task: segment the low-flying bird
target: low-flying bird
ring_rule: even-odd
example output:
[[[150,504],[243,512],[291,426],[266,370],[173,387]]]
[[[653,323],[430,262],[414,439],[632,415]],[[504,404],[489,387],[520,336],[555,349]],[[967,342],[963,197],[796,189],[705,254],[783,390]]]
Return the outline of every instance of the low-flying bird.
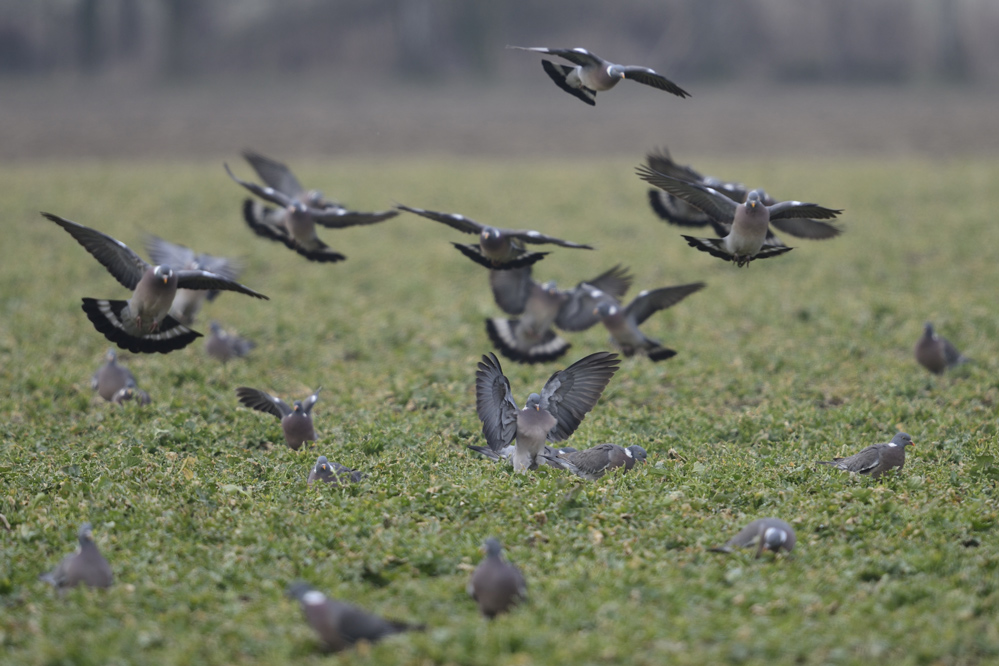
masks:
[[[762,518],[751,522],[723,545],[708,549],[715,552],[731,553],[737,548],[756,546],[756,557],[759,558],[765,549],[777,554],[782,550],[790,553],[796,544],[796,535],[794,530],[789,524],[782,520],[774,518]]]
[[[594,107],[596,92],[610,90],[621,80],[626,79],[647,85],[683,98],[691,96],[690,94],[662,75],[647,67],[619,65],[609,62],[585,49],[576,47],[569,49],[538,47],[507,46],[507,48],[534,52],[557,56],[571,62],[572,66],[554,63],[542,58],[543,70],[560,89]]]
[[[564,468],[586,480],[596,480],[602,477],[608,470],[620,467],[630,470],[638,463],[643,462],[647,459],[647,451],[639,445],[633,445],[626,448],[612,443],[604,443],[582,451],[569,452],[562,450],[557,452],[553,462],[561,463]]]
[[[315,228],[316,224],[329,228],[341,228],[378,223],[397,216],[397,210],[372,213],[351,211],[339,205],[327,201],[319,195],[311,194],[301,189],[293,175],[286,169],[287,178],[282,179],[273,174],[267,177],[280,187],[270,185],[262,186],[239,179],[225,163],[226,171],[232,180],[258,197],[279,207],[275,209],[260,204],[249,198],[244,201],[243,208],[244,220],[257,235],[279,242],[309,260],[324,263],[331,263],[346,259],[345,255],[336,252],[318,238]],[[297,194],[289,194],[278,187],[291,191],[297,190]]]
[[[522,573],[515,565],[503,558],[501,544],[497,538],[489,538],[484,543],[485,557],[472,573],[466,588],[469,595],[476,601],[483,616],[490,619],[505,612],[527,597],[527,585]]]
[[[117,359],[117,354],[114,348],[109,348],[105,355],[105,362],[94,374],[91,379],[91,388],[96,391],[104,400],[118,404],[128,400],[136,399],[142,405],[150,404],[150,396],[144,391],[138,388],[134,375],[130,370],[118,364]]]
[[[91,523],[84,523],[80,528],[78,534],[79,547],[77,551],[63,558],[54,570],[41,575],[40,579],[51,584],[58,589],[70,588],[82,583],[90,587],[105,588],[110,587],[113,583],[113,572],[108,562],[101,553],[93,539]]]
[[[175,269],[190,269],[206,271],[234,281],[238,279],[241,269],[240,263],[232,259],[195,252],[187,247],[173,243],[152,235],[147,235],[146,248],[151,260],[157,265],[168,265]],[[214,300],[220,292],[216,290],[189,289],[178,288],[169,314],[186,326],[191,326],[205,302]]]
[[[818,220],[836,218],[843,211],[797,201],[778,202],[768,205],[763,201],[767,193],[759,189],[749,192],[744,203],[738,203],[712,188],[667,176],[641,164],[636,171],[641,178],[682,199],[702,211],[719,226],[719,232],[727,232],[722,238],[703,238],[683,236],[690,246],[736,264],[741,267],[754,260],[776,256],[791,250],[768,231],[771,224],[778,229],[799,237],[812,238],[826,236],[812,234],[810,230]]]
[[[856,454],[846,457],[835,458],[831,461],[818,461],[822,464],[834,466],[838,469],[864,475],[868,475],[876,479],[885,473],[893,469],[901,470],[905,462],[905,450],[907,446],[915,446],[908,433],[900,432],[894,436],[890,442],[871,445],[866,447]]]
[[[124,244],[103,233],[50,213],[41,214],[59,225],[104,266],[123,286],[134,291],[129,301],[83,298],[83,309],[96,329],[120,347],[136,353],[166,353],[185,347],[202,334],[188,328],[169,314],[179,288],[201,290],[230,290],[263,299],[269,298],[225,276],[198,269],[173,269],[168,265],[150,265]]]
[[[338,463],[328,461],[327,457],[321,455],[318,458],[307,479],[307,485],[311,485],[317,481],[336,486],[349,482],[358,482],[364,476],[362,472],[348,468]]]
[[[231,359],[244,357],[255,347],[255,343],[247,339],[225,331],[218,322],[212,321],[210,325],[210,333],[205,342],[205,350],[208,356],[224,363]]]
[[[397,204],[396,209],[408,212],[445,224],[466,234],[474,234],[479,236],[479,243],[467,245],[452,243],[464,255],[483,266],[495,270],[504,270],[520,268],[532,265],[548,254],[543,252],[530,252],[525,248],[524,244],[552,244],[563,247],[582,249],[594,249],[589,245],[576,243],[549,236],[533,230],[511,229],[484,225],[462,215],[432,211]]]
[[[352,647],[360,641],[376,642],[388,636],[408,631],[425,629],[422,625],[416,625],[385,619],[359,608],[328,597],[307,583],[299,581],[291,584],[287,592],[288,596],[299,601],[304,616],[307,622],[329,651],[336,652]]]
[[[969,361],[949,340],[936,333],[933,326],[930,322],[925,322],[923,334],[916,343],[914,353],[916,360],[925,368],[935,374],[942,374],[947,370]]]
[[[282,400],[261,390],[248,387],[237,387],[236,393],[240,403],[247,407],[270,414],[280,419],[283,433],[287,444],[292,450],[298,450],[305,441],[313,441],[317,439],[311,416],[311,411],[318,399],[318,395],[322,387],[318,388],[307,398],[303,401],[296,400],[291,407]]]
[[[618,355],[610,352],[596,352],[551,375],[539,394],[531,393],[523,409],[519,409],[513,399],[508,379],[503,375],[501,365],[494,354],[484,355],[478,365],[476,376],[476,405],[486,443],[495,452],[499,452],[515,441],[515,449],[510,458],[515,471],[525,473],[538,464],[536,458],[547,443],[564,441],[576,430],[585,416],[593,407],[619,366]]]

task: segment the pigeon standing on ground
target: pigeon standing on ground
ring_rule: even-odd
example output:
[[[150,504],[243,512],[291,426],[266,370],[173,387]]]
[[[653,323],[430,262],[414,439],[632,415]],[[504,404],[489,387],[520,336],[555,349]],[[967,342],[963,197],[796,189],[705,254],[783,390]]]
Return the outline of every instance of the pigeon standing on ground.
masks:
[[[423,625],[415,625],[384,619],[354,606],[329,598],[307,583],[299,581],[291,584],[287,592],[288,596],[299,601],[306,620],[329,651],[337,652],[348,648],[363,640],[373,643],[393,634],[414,630],[424,630]]]
[[[78,533],[79,547],[77,551],[65,557],[53,571],[41,575],[40,579],[49,583],[58,589],[74,587],[81,583],[91,587],[107,588],[113,584],[113,575],[110,565],[101,553],[93,540],[91,523],[84,523],[80,528]]]
[[[467,586],[467,592],[478,604],[481,614],[490,619],[501,613],[507,612],[510,608],[526,598],[527,588],[525,579],[517,567],[503,558],[501,543],[495,538],[489,538],[484,542],[485,557],[475,569]]]
[[[223,276],[197,269],[174,270],[168,265],[151,266],[124,244],[103,233],[49,213],[41,214],[59,225],[104,266],[126,288],[134,290],[130,300],[100,300],[89,298],[83,298],[83,309],[97,330],[119,346],[135,353],[166,353],[185,347],[202,334],[188,328],[169,315],[178,288],[206,290],[230,290],[263,299],[269,298]]]
[[[317,401],[321,387],[316,389],[305,401],[295,401],[291,407],[279,398],[273,396],[261,390],[248,387],[237,387],[236,393],[240,401],[244,406],[273,415],[280,419],[286,443],[292,450],[298,450],[305,441],[313,441],[317,439],[311,416],[311,410]]]
[[[151,260],[158,265],[168,265],[175,269],[189,269],[206,271],[234,281],[238,279],[241,269],[237,262],[228,258],[196,253],[187,247],[175,244],[152,235],[147,235],[146,247]],[[204,302],[214,300],[220,293],[216,290],[196,290],[178,288],[169,314],[186,326],[192,325]]]
[[[322,199],[321,195],[310,194],[304,191],[291,173],[284,167],[288,178],[275,179],[275,185],[261,186],[237,178],[227,166],[223,165],[231,179],[258,197],[279,206],[277,210],[259,204],[251,199],[245,199],[243,206],[244,220],[257,235],[283,244],[311,261],[330,263],[347,259],[344,255],[333,250],[317,237],[315,229],[316,224],[329,228],[341,228],[378,223],[397,216],[397,211],[370,213],[355,212]],[[258,170],[258,165],[251,160],[251,165]],[[292,194],[281,190],[298,190]],[[283,166],[271,160],[273,164]]]
[[[878,478],[883,474],[893,469],[901,470],[905,462],[905,450],[907,446],[915,446],[908,433],[898,432],[890,442],[872,445],[851,456],[835,458],[831,461],[818,461],[822,464],[831,465],[838,469]]]
[[[946,370],[967,362],[969,360],[959,352],[950,341],[936,333],[933,326],[930,322],[925,322],[923,334],[917,342],[914,349],[915,358],[921,365],[931,372],[937,374],[943,374]]]
[[[571,62],[572,66],[557,64],[542,58],[543,69],[560,89],[594,107],[596,92],[610,90],[622,79],[633,80],[683,98],[691,95],[668,79],[648,67],[618,65],[605,60],[583,48],[573,48],[569,49],[538,47],[507,46],[507,48],[534,52],[557,56]]]
[[[724,194],[709,187],[676,179],[641,164],[636,171],[642,179],[680,198],[702,211],[728,233],[720,238],[702,238],[683,236],[690,246],[736,264],[741,267],[756,259],[769,258],[792,250],[769,232],[770,223],[781,231],[803,238],[826,238],[825,224],[816,221],[836,218],[842,211],[813,204],[794,201],[776,202],[769,205],[765,203],[766,193],[759,189],[749,192],[744,203],[737,203]]]
[[[312,485],[314,482],[319,481],[336,486],[342,483],[353,482],[358,482],[364,476],[362,472],[348,468],[335,462],[331,463],[325,456],[319,456],[316,463],[310,473],[307,480],[307,485]]]
[[[252,341],[227,332],[214,320],[210,325],[210,333],[205,342],[205,351],[209,357],[225,362],[234,358],[240,358],[245,356],[256,346]]]
[[[484,225],[462,215],[431,211],[397,204],[397,209],[415,214],[447,225],[464,233],[479,235],[479,244],[473,245],[452,244],[463,254],[477,263],[493,270],[506,270],[526,267],[536,263],[548,253],[528,252],[523,244],[553,244],[563,247],[593,250],[592,246],[572,242],[549,236],[533,230],[508,229]]]
[[[97,391],[104,400],[119,404],[126,400],[137,399],[140,404],[145,405],[150,403],[150,396],[144,391],[138,388],[135,378],[131,371],[117,363],[117,354],[114,348],[109,348],[105,356],[105,364],[100,367],[91,378],[91,388]]]
[[[630,470],[638,463],[646,461],[647,453],[645,449],[637,444],[625,448],[613,443],[606,443],[581,451],[571,452],[559,451],[554,461],[560,463],[566,469],[586,480],[596,480],[602,477],[608,470],[620,467]]]
[[[741,530],[722,546],[709,549],[715,552],[731,553],[736,548],[742,548],[750,546],[756,546],[756,558],[760,557],[764,550],[768,550],[776,554],[783,550],[789,553],[793,550],[796,542],[796,535],[794,529],[785,521],[774,518],[761,518],[753,521]]]
[[[483,424],[482,431],[488,445],[495,452],[500,452],[516,439],[515,449],[510,458],[515,471],[525,473],[538,464],[536,458],[548,441],[555,442],[564,441],[576,430],[585,416],[593,407],[619,366],[618,355],[608,352],[598,352],[581,359],[564,370],[556,371],[547,381],[540,394],[531,393],[523,410],[518,408],[511,394],[509,381],[503,374],[498,359],[491,353],[483,356],[476,373],[476,405],[478,415]]]

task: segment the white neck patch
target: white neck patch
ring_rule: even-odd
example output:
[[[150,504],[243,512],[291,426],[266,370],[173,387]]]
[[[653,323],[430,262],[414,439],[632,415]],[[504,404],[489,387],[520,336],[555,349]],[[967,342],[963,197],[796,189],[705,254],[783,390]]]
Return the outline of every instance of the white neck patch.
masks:
[[[787,537],[787,533],[778,528],[774,527],[770,527],[765,531],[764,536],[764,541],[769,542],[772,534],[777,533],[779,534],[779,541],[782,545],[786,541]]]
[[[323,593],[316,590],[310,590],[303,595],[302,600],[306,605],[315,606],[325,604],[326,598]]]

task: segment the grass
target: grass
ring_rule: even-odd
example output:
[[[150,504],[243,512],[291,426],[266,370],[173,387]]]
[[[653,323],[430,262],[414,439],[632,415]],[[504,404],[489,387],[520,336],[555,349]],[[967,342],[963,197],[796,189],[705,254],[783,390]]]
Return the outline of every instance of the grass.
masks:
[[[681,353],[669,362],[627,360],[570,443],[580,448],[607,441],[646,446],[651,460],[642,468],[589,483],[549,470],[521,477],[464,449],[482,441],[474,408],[475,361],[489,349],[482,319],[496,315],[483,270],[451,249],[452,229],[409,215],[374,227],[321,234],[350,260],[340,265],[312,265],[279,245],[253,237],[238,218],[241,193],[217,164],[53,164],[0,168],[4,239],[0,252],[0,380],[3,384],[0,505],[13,530],[0,532],[0,662],[24,664],[243,664],[290,663],[592,664],[821,663],[970,664],[999,661],[999,597],[996,316],[999,162],[693,162],[705,171],[765,185],[774,194],[844,208],[845,236],[826,242],[797,241],[792,253],[737,269],[690,248],[646,209],[644,185],[631,173],[638,159],[585,162],[365,161],[295,163],[301,179],[360,209],[381,209],[396,202],[465,214],[483,222],[530,227],[600,247],[594,252],[557,249],[534,272],[566,287],[622,261],[637,275],[633,291],[701,279],[707,289],[648,322],[647,331]],[[210,364],[199,343],[173,354],[122,357],[155,402],[117,408],[92,396],[88,380],[108,345],[80,312],[80,297],[121,297],[122,287],[65,233],[36,214],[44,209],[105,231],[137,249],[145,231],[212,253],[244,257],[244,283],[272,296],[267,303],[227,293],[203,312],[199,331],[213,318],[259,343],[245,363]],[[334,657],[324,656],[284,588],[296,577],[382,615],[426,622],[428,632],[397,637]],[[498,535],[529,581],[530,602],[492,623],[481,618],[463,590],[484,537]],[[233,389],[245,383],[294,399],[323,384],[315,415],[321,443],[298,454],[285,448],[276,419],[237,407]],[[74,590],[61,599],[36,577],[73,548],[77,526],[88,520],[117,577],[110,591]],[[775,562],[706,552],[753,518],[773,515],[793,522],[799,536],[795,555]],[[903,474],[878,483],[813,464],[888,438],[904,428],[916,440]],[[945,377],[932,377],[915,364],[910,351],[927,318],[977,362]],[[531,368],[503,362],[519,403],[559,367],[606,346],[606,333],[596,328],[570,337],[573,347],[560,363]],[[362,483],[341,488],[306,488],[305,477],[318,454],[369,473]]]

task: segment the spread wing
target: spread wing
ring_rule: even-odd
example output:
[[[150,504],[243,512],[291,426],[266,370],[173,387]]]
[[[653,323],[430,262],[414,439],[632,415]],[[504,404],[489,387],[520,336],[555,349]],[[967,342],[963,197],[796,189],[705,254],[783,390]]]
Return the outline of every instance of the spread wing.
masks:
[[[263,391],[248,387],[237,387],[236,392],[238,399],[244,406],[273,415],[280,419],[287,415],[292,413],[292,408],[279,398],[270,395]]]
[[[304,200],[305,190],[288,167],[282,163],[250,150],[245,150],[243,156],[266,185],[294,199]]]
[[[654,313],[672,306],[706,286],[702,281],[688,284],[645,291],[641,292],[626,308],[626,314],[634,320],[635,324],[639,325]]]
[[[631,80],[647,85],[683,98],[690,97],[689,93],[670,80],[650,68],[638,66],[625,66],[621,68],[626,79]]]
[[[586,357],[568,367],[553,374],[543,388],[541,394],[541,408],[550,412],[557,420],[556,426],[549,432],[548,440],[555,442],[565,440],[576,430],[588,411],[595,405],[607,384],[619,367],[619,359],[617,354],[609,352],[597,352]]]
[[[727,196],[710,187],[684,181],[659,173],[645,165],[640,165],[636,171],[640,178],[685,201],[703,212],[713,219],[729,222],[733,220],[738,205]]]
[[[464,233],[471,234],[480,234],[484,226],[476,221],[459,214],[446,213],[410,207],[402,205],[396,205],[397,209],[413,213],[421,216],[447,225]]]
[[[126,288],[134,290],[149,265],[134,252],[123,243],[103,233],[53,214],[42,212],[43,216],[59,225],[93,256]]]
[[[233,291],[269,301],[268,297],[226,277],[205,271],[190,269],[186,270],[175,271],[178,279],[178,288],[212,290],[226,290]]]
[[[509,382],[503,374],[499,361],[494,354],[490,353],[483,356],[476,373],[476,407],[478,415],[483,424],[482,432],[491,450],[498,452],[512,442],[516,436],[518,408],[511,394]]]
[[[226,163],[224,168],[231,179],[255,195],[269,202],[284,208],[294,204],[295,200],[291,197],[270,186],[262,187],[256,184],[245,181],[235,176]]]
[[[797,201],[784,201],[768,206],[770,214],[770,221],[795,218],[832,219],[838,216],[843,211],[840,209],[831,209],[823,207],[813,203],[804,203]],[[790,231],[787,232],[793,235],[797,235]]]
[[[506,46],[508,48],[513,49],[530,51],[558,56],[575,64],[584,66],[591,65],[595,65],[599,66],[605,62],[602,58],[593,54],[587,50],[579,47],[570,49],[539,47]]]

